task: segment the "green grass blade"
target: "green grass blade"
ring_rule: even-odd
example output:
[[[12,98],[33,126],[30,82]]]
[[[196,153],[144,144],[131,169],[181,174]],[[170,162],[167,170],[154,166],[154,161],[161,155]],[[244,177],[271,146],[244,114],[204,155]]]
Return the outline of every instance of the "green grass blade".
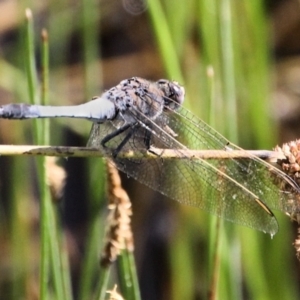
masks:
[[[97,286],[97,290],[95,300],[105,300],[105,299],[107,295],[107,290],[109,277],[110,271],[110,267],[106,268],[101,268],[101,272],[99,278],[100,278],[99,282]]]
[[[124,249],[126,250],[122,250],[121,255],[118,257],[117,262],[119,278],[121,291],[122,291],[122,294],[126,300],[139,300],[141,299],[140,294],[136,271],[135,263],[134,260],[133,253],[128,250]]]
[[[174,44],[168,23],[161,4],[159,0],[152,0],[148,2],[149,11],[158,45],[163,61],[166,71],[166,72],[170,78],[174,78],[182,84],[184,84],[183,75],[180,66],[178,56],[175,49]]]
[[[40,299],[48,299],[48,285],[50,277],[50,270],[49,266],[50,258],[50,244],[51,242],[49,234],[49,230],[51,225],[49,222],[48,210],[52,208],[48,206],[50,201],[51,201],[48,188],[45,183],[46,181],[46,173],[44,167],[40,165],[40,171],[39,175],[43,177],[43,182],[40,183],[41,191],[40,215],[41,225],[41,238],[40,261]],[[49,49],[47,32],[44,30],[42,33],[42,91],[41,95],[42,101],[40,102],[44,105],[48,104],[49,79]],[[41,126],[43,126],[44,135],[41,136],[42,141],[40,142],[43,144],[49,144],[49,120],[46,119],[41,121]],[[45,164],[45,158],[43,158],[41,164]]]

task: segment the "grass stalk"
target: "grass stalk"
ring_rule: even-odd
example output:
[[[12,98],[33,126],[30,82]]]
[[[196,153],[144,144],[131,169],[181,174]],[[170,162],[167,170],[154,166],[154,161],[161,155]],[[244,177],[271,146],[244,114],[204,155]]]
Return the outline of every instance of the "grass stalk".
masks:
[[[39,187],[41,199],[41,270],[40,283],[40,295],[41,299],[47,299],[49,294],[49,259],[51,255],[51,263],[54,279],[54,283],[57,299],[67,299],[65,292],[62,259],[59,248],[59,241],[56,229],[56,222],[48,186],[46,185],[47,177],[45,167],[45,158],[37,161],[37,166],[39,183]],[[42,93],[41,100],[38,93],[37,74],[35,66],[34,39],[33,20],[31,11],[27,8],[26,13],[26,43],[27,55],[26,60],[28,81],[29,89],[30,103],[34,104],[47,103],[48,95],[49,59],[48,38],[45,31],[42,36],[43,43],[42,50],[42,66],[43,70],[42,83]],[[49,120],[44,120],[38,123],[37,120],[34,120],[34,135],[36,144],[40,144],[49,143],[49,133],[45,133],[45,130],[49,130],[49,124],[46,125]]]
[[[168,23],[161,4],[159,0],[152,0],[148,2],[149,12],[152,22],[154,31],[157,41],[158,46],[161,54],[163,63],[167,74],[170,78],[176,78],[176,80],[182,84],[184,84],[184,78],[180,67],[179,60],[176,50]]]
[[[96,295],[94,299],[97,300],[105,300],[107,293],[108,282],[110,273],[110,265],[109,267],[101,268],[101,272],[99,277],[100,279],[97,286]]]
[[[108,276],[107,270],[99,270],[99,265],[96,264],[96,268],[94,263],[99,261],[100,245],[101,247],[103,236],[103,229],[104,225],[99,215],[97,215],[92,218],[91,223],[92,223],[89,227],[89,234],[86,243],[85,255],[83,260],[82,269],[82,273],[83,275],[80,280],[79,299],[92,299],[91,291],[93,290],[93,284],[96,276],[97,280],[97,286],[96,290],[98,293],[95,299],[101,299],[100,295],[102,290],[105,292],[107,288],[108,279],[104,279],[103,277]]]
[[[36,68],[35,53],[34,30],[32,13],[30,9],[26,9],[25,13],[26,17],[26,32],[25,36],[26,56],[25,62],[26,66],[29,97],[29,102],[32,104],[40,104],[40,101],[37,87],[38,85]],[[36,120],[34,120],[34,126],[33,135],[35,141],[39,140],[41,135],[41,130]]]
[[[81,27],[82,37],[83,57],[84,77],[84,81],[85,93],[86,97],[90,97],[99,93],[102,89],[102,77],[101,66],[98,60],[100,50],[97,43],[98,40],[100,24],[99,19],[99,6],[98,1],[94,0],[81,0],[82,7],[81,14]]]
[[[118,155],[119,157],[130,158],[134,158],[157,159],[157,154],[161,158],[174,158],[204,159],[225,159],[248,158],[256,157],[271,163],[276,163],[276,160],[285,159],[285,156],[280,152],[269,150],[242,150],[244,149],[236,150],[188,150],[190,149],[183,150],[151,148],[156,154],[145,150],[135,151],[121,151]],[[71,157],[106,157],[106,154],[101,149],[88,147],[53,146],[35,145],[20,145],[16,146],[8,145],[0,145],[0,156],[47,156],[62,157],[66,158]]]
[[[222,231],[223,227],[223,223],[221,219],[216,217],[211,217],[209,224],[209,239],[208,262],[208,270],[209,276],[208,291],[208,299],[213,300],[218,299],[218,286],[220,278],[220,263],[221,257],[220,253],[221,249],[223,233]],[[209,97],[208,101],[209,105],[209,122],[213,127],[216,126],[217,105],[216,94],[215,82],[214,69],[212,66],[208,66],[207,71],[207,75],[209,91]],[[210,195],[212,197],[218,197],[218,195],[214,195],[213,190]]]
[[[40,300],[48,299],[48,286],[50,279],[50,270],[49,266],[50,258],[50,244],[51,242],[49,234],[49,230],[50,226],[48,214],[50,197],[49,196],[48,188],[45,183],[46,181],[46,173],[44,167],[40,167],[40,172],[42,172],[43,179],[40,184],[41,190],[40,215],[41,229],[40,264]],[[49,80],[49,52],[48,37],[47,33],[44,29],[42,32],[42,91],[41,96],[42,100],[41,103],[46,106],[48,102],[48,92],[49,88],[48,84]],[[43,129],[44,135],[41,134],[42,144],[47,144],[50,142],[49,137],[49,120],[44,119],[40,125],[44,127]],[[45,164],[45,158],[43,158],[42,163]]]
[[[225,108],[225,119],[228,121],[223,123],[228,129],[223,131],[230,140],[236,143],[238,142],[237,119],[236,85],[235,80],[235,53],[233,45],[232,20],[232,5],[230,0],[226,0],[219,2],[221,3],[220,10],[220,25],[221,47],[221,51],[222,71],[223,93]]]
[[[133,254],[132,252],[126,249],[121,252],[121,254],[117,260],[118,271],[121,291],[122,291],[122,294],[126,300],[139,300],[141,299],[140,295],[139,286],[137,278],[136,269]]]

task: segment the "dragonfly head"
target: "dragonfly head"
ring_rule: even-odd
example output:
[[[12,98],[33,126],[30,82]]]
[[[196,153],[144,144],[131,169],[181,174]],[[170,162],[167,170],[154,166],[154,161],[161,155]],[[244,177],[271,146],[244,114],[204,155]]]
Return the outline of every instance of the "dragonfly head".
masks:
[[[175,110],[179,108],[182,104],[184,100],[185,94],[185,89],[179,83],[175,81],[171,81],[163,79],[161,79],[157,81],[159,88],[163,91],[164,95],[164,107],[171,110]]]

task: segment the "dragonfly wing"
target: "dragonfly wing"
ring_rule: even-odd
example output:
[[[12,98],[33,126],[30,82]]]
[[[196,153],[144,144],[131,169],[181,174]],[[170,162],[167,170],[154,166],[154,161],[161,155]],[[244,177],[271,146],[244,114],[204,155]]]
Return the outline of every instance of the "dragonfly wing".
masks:
[[[280,210],[286,213],[300,212],[300,204],[295,199],[294,195],[299,194],[299,186],[293,180],[280,170],[272,165],[255,156],[247,158],[233,159],[212,159],[208,161],[218,169],[222,169],[227,175],[237,181],[253,193],[272,209]],[[229,150],[242,150],[241,148],[231,143],[219,133],[187,110],[182,107],[178,110],[167,115],[168,124],[177,134],[177,140],[191,149],[207,150],[212,149]],[[282,186],[288,186],[288,190],[280,188]]]
[[[203,160],[192,160],[184,158],[184,149],[180,149],[181,145],[175,141],[173,137],[165,133],[155,124],[149,124],[150,133],[157,136],[153,141],[159,141],[159,147],[176,149],[183,157],[182,159],[163,159],[159,156],[151,158],[145,154],[145,157],[133,158],[125,158],[121,156],[117,156],[114,160],[117,168],[144,184],[181,203],[198,207],[232,222],[250,227],[273,235],[277,232],[278,228],[277,222],[271,211],[261,203],[257,196],[249,191],[245,188],[209,163]],[[95,124],[93,126],[88,145],[101,148],[101,139],[116,129],[112,121],[101,125]],[[142,128],[129,139],[125,149],[136,150],[145,148],[144,142],[145,132],[149,129]],[[108,148],[115,149],[126,135],[126,131],[110,141]]]

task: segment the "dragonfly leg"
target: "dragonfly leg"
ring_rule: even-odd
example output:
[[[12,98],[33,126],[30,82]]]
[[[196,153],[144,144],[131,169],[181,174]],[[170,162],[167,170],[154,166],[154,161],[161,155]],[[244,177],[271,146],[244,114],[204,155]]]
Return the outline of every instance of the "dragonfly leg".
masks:
[[[144,143],[146,147],[147,150],[149,150],[151,145],[150,146],[151,138],[151,132],[149,130],[145,130]]]
[[[125,131],[129,128],[131,127],[131,129],[119,145],[114,149],[112,153],[112,157],[115,158],[122,149],[138,128],[137,123],[133,125],[131,124],[127,124],[124,126],[106,136],[101,142],[101,144],[105,149],[106,147],[106,145],[105,144],[113,138],[117,136]]]
[[[128,133],[122,141],[118,146],[115,150],[114,148],[112,155],[115,159],[118,154],[122,149],[128,141],[133,135],[137,129],[138,127],[136,124]]]
[[[101,142],[101,146],[104,148],[108,148],[106,146],[107,141],[108,142],[115,137],[127,130],[131,125],[132,124],[127,124],[114,131],[103,138]]]
[[[151,140],[152,132],[149,130],[146,130],[145,132],[144,139],[144,143],[146,147],[147,151],[148,151],[153,154],[159,157],[162,155],[158,153],[152,149],[151,148]],[[151,130],[151,127],[148,126],[148,129],[150,128]]]
[[[146,147],[147,151],[148,151],[153,154],[157,156],[161,156],[158,153],[151,149],[151,138],[152,134],[150,130],[146,130],[145,133],[144,139],[144,143]]]

